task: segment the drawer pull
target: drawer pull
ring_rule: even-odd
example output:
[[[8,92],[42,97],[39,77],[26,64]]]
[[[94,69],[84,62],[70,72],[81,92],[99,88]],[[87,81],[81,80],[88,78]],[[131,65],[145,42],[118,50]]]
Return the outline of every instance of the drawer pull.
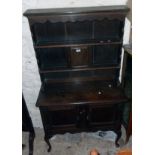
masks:
[[[110,88],[112,88],[112,85],[110,84],[107,86]]]

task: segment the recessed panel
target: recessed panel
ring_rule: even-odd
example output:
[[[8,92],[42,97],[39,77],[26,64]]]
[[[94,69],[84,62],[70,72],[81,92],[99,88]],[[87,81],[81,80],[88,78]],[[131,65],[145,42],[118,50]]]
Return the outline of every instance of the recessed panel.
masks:
[[[117,41],[121,40],[123,32],[122,30],[123,26],[122,21],[117,20],[113,20],[105,19],[101,21],[95,21],[94,24],[94,39],[99,40],[106,40]]]
[[[44,70],[48,69],[57,68],[63,67],[67,67],[68,63],[67,49],[65,48],[46,48],[42,49],[37,49],[37,56],[39,60],[39,63],[40,69]]]
[[[65,28],[64,23],[58,22],[60,23],[53,23],[46,21],[48,22],[42,23],[35,23],[37,24],[33,25],[33,29],[34,35],[33,33],[35,39],[35,43],[38,44],[47,43],[45,42],[57,43],[61,42],[65,40]]]
[[[71,41],[72,42],[77,41],[81,42],[79,41],[86,41],[92,39],[92,22],[88,21],[83,21],[85,22],[69,22],[65,25],[68,25],[66,26],[67,30],[67,40]]]
[[[118,65],[120,63],[121,51],[121,47],[118,45],[101,45],[99,46],[94,46],[93,55],[93,65],[105,66],[109,66]]]

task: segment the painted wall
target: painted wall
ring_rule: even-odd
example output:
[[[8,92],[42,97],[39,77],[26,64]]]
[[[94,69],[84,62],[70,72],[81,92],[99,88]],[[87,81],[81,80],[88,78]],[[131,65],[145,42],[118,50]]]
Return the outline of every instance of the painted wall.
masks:
[[[37,66],[37,64],[33,47],[31,36],[27,19],[24,16],[22,19],[22,30],[23,28],[22,37],[23,42],[22,47],[23,47],[22,54],[22,80],[23,92],[31,118],[34,125],[34,127],[41,127],[42,129],[42,124],[39,110],[35,106],[35,105],[39,91],[41,84]],[[112,5],[125,5],[127,2],[127,0],[23,0],[23,13],[26,9],[35,8],[48,8],[69,7],[77,7],[91,6]],[[128,42],[129,34],[129,28],[130,24],[127,20],[126,24],[124,42],[126,43]]]

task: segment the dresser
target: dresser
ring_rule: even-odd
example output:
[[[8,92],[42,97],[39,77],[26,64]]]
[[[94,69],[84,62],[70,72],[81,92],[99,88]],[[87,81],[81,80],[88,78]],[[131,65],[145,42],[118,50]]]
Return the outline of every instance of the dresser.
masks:
[[[36,106],[39,107],[43,124],[45,133],[45,140],[49,146],[48,151],[51,151],[51,146],[49,140],[54,134],[62,134],[68,132],[73,133],[86,131],[87,132],[101,130],[111,130],[117,133],[116,145],[118,146],[118,141],[121,135],[121,126],[123,107],[128,99],[126,97],[119,81],[120,67],[125,17],[129,9],[125,6],[108,6],[104,7],[93,7],[71,8],[45,9],[35,9],[27,10],[24,14],[28,19],[32,36],[34,48],[38,65],[38,68],[42,84],[37,101]]]

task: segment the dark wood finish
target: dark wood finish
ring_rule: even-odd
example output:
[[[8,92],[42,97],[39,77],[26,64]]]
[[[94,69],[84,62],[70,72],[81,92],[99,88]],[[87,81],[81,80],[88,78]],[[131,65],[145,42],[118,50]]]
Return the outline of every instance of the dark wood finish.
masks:
[[[90,55],[91,51],[90,51],[89,47],[71,47],[71,66],[74,67],[81,67],[79,66],[83,67],[87,67],[90,63]]]
[[[109,40],[108,41],[104,41],[100,40],[102,41],[91,43],[83,43],[85,44],[80,43],[72,44],[73,43],[63,44],[65,43],[54,44],[49,42],[45,42],[42,44],[34,46],[35,49],[40,48],[45,48],[60,47],[72,47],[81,46],[79,47],[86,46],[101,45],[108,45],[106,44],[110,45],[113,44],[111,45],[120,44],[121,46],[122,42],[121,41],[119,42],[113,42]]]
[[[25,12],[24,15],[28,17],[33,16],[47,16],[52,14],[55,15],[60,15],[60,14],[62,15],[67,14],[72,15],[77,14],[88,13],[99,12],[103,13],[104,12],[108,12],[106,13],[112,12],[113,14],[118,12],[123,13],[123,12],[127,13],[129,10],[130,9],[126,6],[122,6],[124,5],[120,6],[102,6],[98,7],[100,6],[94,7],[84,7],[68,8],[60,8],[44,9],[31,9],[30,11],[30,9]]]
[[[35,136],[35,134],[31,118],[28,111],[24,97],[22,95],[22,131],[28,132],[27,131],[29,132],[29,155],[33,155],[33,144]]]
[[[123,68],[123,72],[122,77],[123,75],[122,88],[123,86],[125,91],[126,97],[127,95],[129,99],[130,99],[128,103],[125,106],[125,110],[126,108],[124,115],[123,124],[126,130],[126,143],[127,143],[129,139],[132,134],[132,45],[130,44],[127,45],[124,45],[124,55]]]
[[[129,120],[128,125],[128,127],[126,131],[126,144],[129,140],[129,139],[132,134],[132,112],[130,112]]]
[[[40,110],[45,133],[45,140],[49,147],[48,151],[52,150],[49,142],[49,138],[58,133],[72,132],[73,133],[84,131],[109,130],[115,131],[118,135],[116,142],[117,145],[121,134],[122,110],[124,104],[127,100],[123,90],[120,87],[119,78],[120,62],[122,45],[125,16],[129,10],[126,6],[108,6],[104,7],[73,8],[55,9],[42,9],[28,10],[23,14],[28,17],[35,51],[42,84],[36,105]]]

